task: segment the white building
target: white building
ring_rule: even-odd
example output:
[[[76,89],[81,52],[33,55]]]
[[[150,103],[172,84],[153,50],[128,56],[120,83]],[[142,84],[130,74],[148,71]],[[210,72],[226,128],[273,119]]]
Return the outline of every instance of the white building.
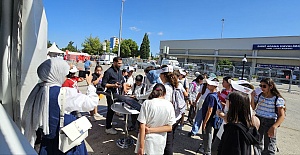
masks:
[[[160,42],[160,55],[164,56],[163,52],[164,46],[169,47],[169,52],[168,56],[172,56],[177,57],[179,62],[184,63],[203,63],[214,64],[215,67],[218,61],[219,60],[228,59],[234,63],[234,65],[241,65],[245,53],[247,56],[247,61],[246,65],[254,68],[255,67],[265,66],[287,68],[299,68],[300,64],[300,36],[279,36],[275,37],[265,37],[243,38],[234,38],[212,39],[183,40],[166,40]]]

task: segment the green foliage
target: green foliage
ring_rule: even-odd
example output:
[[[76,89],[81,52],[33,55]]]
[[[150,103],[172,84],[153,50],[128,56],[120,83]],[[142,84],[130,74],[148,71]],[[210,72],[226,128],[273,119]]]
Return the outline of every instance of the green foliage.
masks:
[[[121,50],[120,48],[121,52],[120,53],[122,58],[132,57],[136,56],[138,50],[138,46],[136,42],[131,39],[124,39],[126,40],[122,40],[121,45]]]
[[[139,53],[142,59],[148,59],[150,54],[150,42],[148,36],[148,35],[149,34],[145,33],[143,40],[140,47],[140,51]]]
[[[218,67],[221,71],[222,70],[225,68],[232,68],[233,64],[232,66],[232,62],[227,59],[223,59],[223,60],[218,61]]]
[[[84,43],[82,43],[83,49],[82,51],[91,55],[101,55],[103,52],[102,46],[100,42],[100,39],[97,37],[92,37],[92,35],[91,35],[85,39]]]
[[[105,40],[106,44],[106,51],[103,52],[109,53],[110,51],[110,41],[109,40]]]
[[[47,48],[51,47],[52,45],[52,44],[49,40],[47,43]]]
[[[67,47],[60,49],[63,51],[64,51],[68,50],[73,52],[77,52],[77,48],[73,46],[74,42],[72,41],[70,41],[67,46]]]
[[[115,45],[113,49],[112,48],[112,53],[118,54],[118,45]]]

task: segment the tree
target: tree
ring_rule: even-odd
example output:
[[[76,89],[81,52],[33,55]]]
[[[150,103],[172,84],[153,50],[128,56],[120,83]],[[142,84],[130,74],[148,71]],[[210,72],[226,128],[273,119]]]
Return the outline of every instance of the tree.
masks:
[[[148,34],[146,32],[143,39],[143,40],[140,47],[140,51],[139,53],[142,59],[148,59],[150,54],[150,42],[148,38]]]
[[[227,59],[223,59],[223,60],[218,61],[218,65],[219,69],[223,70],[221,69],[225,68],[232,68],[232,62]]]
[[[84,43],[82,43],[83,49],[82,51],[85,53],[87,53],[91,55],[101,55],[103,52],[102,46],[100,42],[100,39],[97,37],[92,37],[92,35],[91,35],[85,39]]]
[[[105,40],[106,44],[106,51],[102,51],[108,53],[110,52],[110,41],[109,40]]]
[[[112,48],[112,53],[118,54],[118,45],[115,45],[113,49]]]
[[[131,39],[124,39],[126,40],[122,40],[121,45],[121,49],[120,47],[121,52],[120,53],[121,57],[132,57],[136,56],[138,50],[138,46],[136,42]]]
[[[73,52],[77,52],[77,49],[74,45],[73,47],[74,42],[72,41],[70,41],[67,46],[67,47],[60,49],[63,51],[64,51],[68,50]]]
[[[51,47],[52,45],[51,41],[48,41],[47,44],[47,48]]]

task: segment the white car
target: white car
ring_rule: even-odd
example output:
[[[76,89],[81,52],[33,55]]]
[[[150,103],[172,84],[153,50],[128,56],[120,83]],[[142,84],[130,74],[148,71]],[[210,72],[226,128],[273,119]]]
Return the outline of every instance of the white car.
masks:
[[[110,61],[108,60],[101,60],[101,59],[97,62],[101,65],[110,65]]]

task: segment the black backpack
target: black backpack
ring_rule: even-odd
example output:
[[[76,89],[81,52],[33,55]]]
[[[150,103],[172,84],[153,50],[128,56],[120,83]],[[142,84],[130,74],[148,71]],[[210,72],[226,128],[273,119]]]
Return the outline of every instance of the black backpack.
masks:
[[[277,95],[274,102],[275,112],[277,115],[278,118],[278,107],[277,109],[276,105],[278,98],[278,97]],[[258,96],[257,103],[259,103],[259,99],[262,94],[261,92]],[[284,103],[284,108],[283,106],[285,113],[286,116],[286,107]]]

